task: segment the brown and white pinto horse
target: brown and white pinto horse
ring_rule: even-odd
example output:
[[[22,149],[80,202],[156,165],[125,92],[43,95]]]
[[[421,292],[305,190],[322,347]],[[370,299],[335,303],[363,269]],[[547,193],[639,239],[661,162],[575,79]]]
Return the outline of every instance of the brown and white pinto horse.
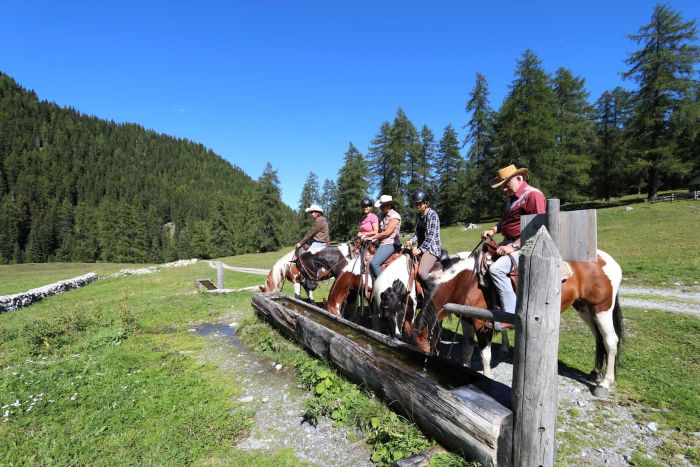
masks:
[[[621,278],[621,269],[617,262],[605,252],[598,250],[597,260],[593,262],[569,262],[574,274],[562,284],[561,313],[573,305],[592,332],[596,341],[596,355],[594,369],[591,373],[597,384],[593,394],[604,397],[615,380],[616,357],[623,335],[623,323],[618,294]],[[448,302],[486,308],[486,299],[474,271],[476,254],[460,253],[461,260],[448,269],[436,280],[428,303],[417,317],[414,328],[405,330],[409,336],[409,342],[417,346],[426,353],[435,352],[438,339],[440,323],[448,314],[443,308]],[[483,327],[484,321],[474,318],[463,319],[465,365],[471,360],[473,335],[477,336],[485,375],[491,377],[491,341],[493,330]],[[603,365],[606,372],[602,376]]]
[[[292,260],[295,251],[291,251],[278,259],[269,272],[265,284],[259,287],[261,291],[265,292],[280,291],[283,281],[286,280],[293,284],[294,292],[296,298],[300,298],[302,284],[301,280],[302,276],[296,264]],[[306,288],[304,288],[309,299],[313,301],[313,292]]]

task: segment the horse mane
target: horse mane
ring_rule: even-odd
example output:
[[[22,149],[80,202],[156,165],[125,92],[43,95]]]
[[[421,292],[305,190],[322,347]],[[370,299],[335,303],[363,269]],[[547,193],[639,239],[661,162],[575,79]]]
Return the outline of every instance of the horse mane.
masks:
[[[435,300],[442,293],[451,293],[452,288],[448,291],[443,290],[443,287],[448,285],[458,276],[463,272],[468,270],[473,272],[476,265],[476,260],[478,253],[460,252],[451,264],[449,268],[443,271],[442,275],[432,282],[433,289],[429,301],[424,304],[422,309],[417,318],[415,329],[416,333],[421,332],[427,326],[430,331],[436,324],[440,310],[436,310]]]
[[[275,291],[279,290],[279,286],[287,273],[292,264],[291,260],[295,252],[292,250],[276,261],[270,271],[270,275],[272,279],[272,283]]]

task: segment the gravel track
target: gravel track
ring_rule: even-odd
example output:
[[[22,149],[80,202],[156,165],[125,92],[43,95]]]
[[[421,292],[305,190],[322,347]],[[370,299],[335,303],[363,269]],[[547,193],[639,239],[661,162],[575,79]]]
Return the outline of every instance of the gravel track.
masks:
[[[202,361],[216,364],[233,378],[243,389],[244,395],[237,401],[249,406],[255,413],[253,426],[248,437],[238,444],[238,449],[274,451],[290,447],[301,462],[307,462],[312,465],[363,466],[373,465],[370,461],[371,452],[362,440],[351,442],[346,429],[334,427],[331,420],[320,417],[316,427],[305,421],[303,403],[312,395],[298,386],[293,372],[256,355],[241,345],[235,337],[235,326],[231,327],[232,321],[237,321],[250,312],[238,311],[227,315],[225,324],[201,327],[197,332],[208,337],[211,343],[201,354]]]

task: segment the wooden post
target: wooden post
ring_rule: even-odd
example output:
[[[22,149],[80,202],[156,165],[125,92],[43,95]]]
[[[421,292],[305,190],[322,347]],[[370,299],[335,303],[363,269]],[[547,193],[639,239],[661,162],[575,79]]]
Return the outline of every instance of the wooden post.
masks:
[[[221,289],[220,290],[224,288],[224,270],[223,265],[220,261],[217,265],[217,289]]]
[[[560,199],[549,199],[547,202],[547,221],[546,225],[549,235],[558,249],[560,246],[560,215],[559,217],[560,209]]]
[[[561,291],[561,258],[554,243],[545,228],[540,228],[536,235],[527,241],[523,248],[519,266],[520,270],[518,300],[516,315],[516,337],[512,392],[512,404],[514,415],[513,448],[513,466],[554,466],[556,451],[556,427],[558,378],[557,373]]]

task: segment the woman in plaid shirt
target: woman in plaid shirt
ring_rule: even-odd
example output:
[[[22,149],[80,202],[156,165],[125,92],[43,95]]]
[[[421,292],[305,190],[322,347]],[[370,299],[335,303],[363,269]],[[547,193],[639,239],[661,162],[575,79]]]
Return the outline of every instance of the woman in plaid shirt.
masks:
[[[421,257],[419,265],[418,274],[420,280],[423,285],[424,289],[426,289],[429,273],[441,254],[440,222],[437,213],[429,207],[427,192],[421,189],[414,192],[411,197],[411,204],[417,209],[416,231],[416,235],[408,241],[408,246],[412,247],[413,254]]]

